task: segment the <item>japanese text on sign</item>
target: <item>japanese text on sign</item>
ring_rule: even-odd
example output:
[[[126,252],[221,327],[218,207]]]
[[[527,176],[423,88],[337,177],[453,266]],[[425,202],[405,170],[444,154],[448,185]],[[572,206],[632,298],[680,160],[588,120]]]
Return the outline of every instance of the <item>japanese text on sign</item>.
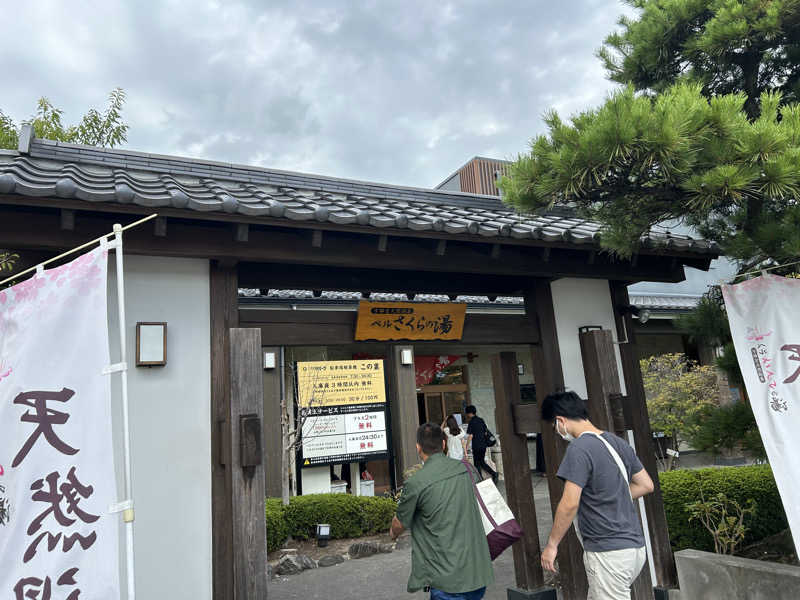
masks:
[[[362,301],[359,305],[355,336],[355,340],[458,340],[462,339],[466,310],[466,303],[412,303],[376,302]]]
[[[379,359],[364,360],[297,362],[297,387],[302,425],[301,433],[302,465],[307,467],[377,458],[388,454],[385,387],[383,361]]]

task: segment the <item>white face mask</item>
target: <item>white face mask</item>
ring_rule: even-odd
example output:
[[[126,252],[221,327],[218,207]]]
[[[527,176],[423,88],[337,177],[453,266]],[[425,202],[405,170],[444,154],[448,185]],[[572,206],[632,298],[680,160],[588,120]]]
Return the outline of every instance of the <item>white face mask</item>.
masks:
[[[556,431],[565,441],[570,442],[575,440],[575,437],[568,432],[565,426],[563,434],[559,428],[560,421],[556,420]]]

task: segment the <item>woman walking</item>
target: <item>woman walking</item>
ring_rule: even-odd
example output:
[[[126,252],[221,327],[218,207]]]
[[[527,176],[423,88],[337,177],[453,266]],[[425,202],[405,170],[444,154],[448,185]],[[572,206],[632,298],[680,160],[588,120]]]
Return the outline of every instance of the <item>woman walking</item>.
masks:
[[[447,456],[457,460],[462,460],[466,453],[466,435],[459,426],[457,421],[453,415],[449,415],[446,420],[442,425],[442,429],[445,434],[447,442]]]

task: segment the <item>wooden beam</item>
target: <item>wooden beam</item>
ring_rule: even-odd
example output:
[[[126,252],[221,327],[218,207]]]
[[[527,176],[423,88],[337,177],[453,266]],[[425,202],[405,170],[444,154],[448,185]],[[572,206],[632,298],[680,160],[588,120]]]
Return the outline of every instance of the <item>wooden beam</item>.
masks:
[[[71,199],[23,196],[11,194],[0,194],[0,205],[20,208],[46,210],[56,208],[68,208],[94,215],[101,213],[109,215],[109,220],[120,221],[115,215],[132,215],[130,220],[153,213],[151,209],[134,204],[98,203]],[[266,228],[281,228],[301,230],[308,230],[309,224],[305,221],[298,221],[282,218],[260,217],[212,211],[208,212],[161,207],[157,210],[159,215],[188,222],[221,224],[240,222]],[[491,238],[478,238],[470,234],[445,234],[435,231],[418,231],[410,229],[391,229],[391,237],[435,240],[444,237],[451,242],[459,241],[486,245],[492,243]],[[670,257],[680,257],[686,265],[707,271],[711,261],[720,255],[710,255],[706,258],[696,252],[673,248],[668,249]],[[548,246],[554,249],[576,250],[576,246],[568,241],[545,242],[541,241],[508,237],[503,239],[503,246],[518,246],[532,248],[540,248]],[[325,222],[315,222],[314,227],[327,232],[364,234],[370,237],[383,234],[359,225],[342,225]],[[650,256],[664,258],[665,249],[660,247],[643,248],[638,252],[643,256]]]
[[[554,311],[552,292],[550,281],[540,281],[531,289],[524,295],[526,312],[533,326],[538,327],[541,343],[531,346],[532,352],[534,378],[539,406],[546,396],[564,387],[564,381]],[[563,595],[566,600],[575,600],[586,598],[588,587],[583,561],[583,550],[576,534],[574,527],[570,527],[559,547],[558,564],[561,575],[560,580],[563,585]],[[551,507],[554,516],[563,492],[564,483],[555,475],[566,450],[566,444],[547,423],[541,429]]]
[[[446,240],[439,240],[437,244],[436,251],[436,255],[439,256],[444,256],[446,252],[447,242]]]
[[[388,236],[384,234],[378,236],[378,251],[381,252],[386,252],[388,247]]]
[[[615,422],[610,400],[612,394],[619,395],[620,387],[618,368],[611,331],[603,329],[599,330],[583,331],[579,334],[582,360],[587,388],[589,418],[595,426],[606,431],[615,431]],[[649,566],[646,564],[632,586],[632,600],[654,600],[654,593]],[[628,442],[624,431],[622,437]],[[636,506],[638,511],[639,502],[637,501]]]
[[[222,266],[212,260],[210,267],[211,371],[211,415],[212,531],[213,600],[228,600],[234,597],[234,571],[232,505],[232,481],[228,443],[231,419],[230,329],[238,325],[237,297],[238,289],[236,269]]]
[[[283,453],[282,446],[281,415],[281,391],[282,387],[281,354],[282,348],[278,346],[261,346],[262,356],[270,353],[275,356],[275,368],[266,369],[261,366],[264,394],[263,403],[264,425],[263,437],[265,452],[265,485],[267,497],[282,497],[282,474],[281,461]],[[262,343],[279,342],[282,340],[264,338],[262,334]]]
[[[68,209],[61,209],[60,214],[61,221],[60,226],[61,230],[68,231],[74,231],[75,227],[75,211]]]
[[[395,470],[398,486],[402,485],[403,479],[403,472],[410,467],[420,462],[417,454],[415,445],[417,428],[420,426],[416,392],[415,370],[413,365],[402,365],[401,356],[403,350],[411,350],[413,358],[413,346],[391,345],[386,348],[386,372],[389,395],[392,443],[394,451]]]
[[[249,238],[249,225],[240,223],[235,226],[235,241],[242,243],[248,242]]]
[[[154,235],[158,237],[166,237],[167,233],[167,217],[157,217],[154,222]]]
[[[668,271],[670,257],[640,256],[638,267],[612,262],[608,256],[599,257],[595,265],[587,265],[585,259],[573,249],[551,250],[548,262],[543,261],[538,247],[504,244],[503,260],[493,260],[486,251],[485,242],[448,242],[447,255],[440,257],[431,253],[430,244],[420,244],[418,239],[408,237],[393,239],[393,252],[375,253],[375,236],[331,231],[325,235],[325,253],[308,245],[308,231],[277,227],[271,228],[251,226],[248,244],[238,244],[232,239],[228,223],[177,218],[170,222],[170,239],[154,237],[148,230],[134,229],[126,232],[126,251],[133,254],[218,259],[227,258],[240,261],[313,265],[449,273],[497,274],[522,278],[541,277],[578,277],[662,281],[681,281],[684,277],[682,268],[673,272]],[[119,219],[113,214],[86,212],[81,216],[81,233],[59,231],[59,219],[54,210],[0,206],[0,245],[22,249],[69,248],[110,231],[114,221]]]
[[[503,352],[492,356],[492,370],[495,404],[495,420],[501,444],[505,481],[506,498],[524,533],[523,538],[512,546],[517,587],[526,590],[533,590],[541,587],[544,583],[544,576],[540,561],[541,553],[530,466],[528,458],[527,436],[516,434],[514,424],[513,407],[521,405],[519,381],[516,354],[512,352]]]
[[[313,230],[312,235],[312,247],[317,248],[321,248],[323,243],[323,234],[322,230]]]
[[[614,348],[610,330],[596,329],[578,333],[585,380],[587,385],[588,402],[587,407],[590,419],[597,427],[612,432],[614,424],[608,394],[620,394],[620,387]]]
[[[332,345],[353,342],[356,319],[356,311],[292,310],[264,310],[249,308],[245,305],[240,310],[240,321],[243,326],[261,328],[263,340],[280,341],[282,345],[296,346]],[[524,315],[471,314],[467,313],[463,335],[460,343],[473,345],[488,344],[528,344],[537,343],[539,338],[535,324],[530,324]],[[423,345],[436,345],[444,342],[414,342]]]
[[[232,457],[230,470],[232,477],[232,499],[234,587],[234,600],[244,600],[267,597],[268,584],[266,523],[264,516],[265,483],[264,448],[262,441],[263,407],[263,384],[261,374],[261,339],[259,329],[230,329],[231,407],[231,418],[230,422]]]
[[[624,318],[619,316],[621,307],[630,305],[627,287],[628,283],[624,281],[612,281],[610,285],[618,336],[628,334],[628,343],[619,345],[626,390],[631,410],[631,423],[638,456],[654,482],[655,492],[644,497],[644,499],[654,558],[654,564],[658,585],[665,588],[678,587],[677,572],[671,546],[658,473],[655,449],[653,441],[646,401],[632,316],[628,313]]]

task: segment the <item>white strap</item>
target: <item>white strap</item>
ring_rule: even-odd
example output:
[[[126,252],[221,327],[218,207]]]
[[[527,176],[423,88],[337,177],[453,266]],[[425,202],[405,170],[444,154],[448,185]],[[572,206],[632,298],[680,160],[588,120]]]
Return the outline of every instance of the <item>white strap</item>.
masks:
[[[611,445],[602,435],[594,432],[587,431],[583,432],[594,436],[601,440],[608,450],[618,467],[626,484],[631,500],[633,500],[631,491],[630,490],[630,483],[628,478],[627,471],[621,458],[614,448]]]

